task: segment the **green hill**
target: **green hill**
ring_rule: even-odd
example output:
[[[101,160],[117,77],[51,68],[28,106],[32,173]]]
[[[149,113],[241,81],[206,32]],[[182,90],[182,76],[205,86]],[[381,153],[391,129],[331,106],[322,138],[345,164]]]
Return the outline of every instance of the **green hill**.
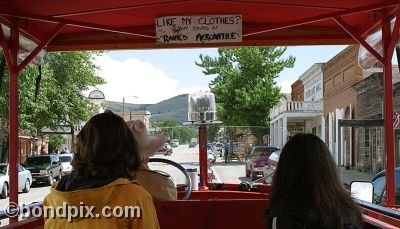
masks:
[[[125,103],[125,112],[134,111],[149,111],[151,114],[151,120],[156,122],[165,120],[172,119],[181,124],[187,121],[188,103],[188,94],[182,94],[160,102],[155,104],[135,104]],[[108,109],[114,112],[122,112],[122,102],[107,101],[107,109]]]

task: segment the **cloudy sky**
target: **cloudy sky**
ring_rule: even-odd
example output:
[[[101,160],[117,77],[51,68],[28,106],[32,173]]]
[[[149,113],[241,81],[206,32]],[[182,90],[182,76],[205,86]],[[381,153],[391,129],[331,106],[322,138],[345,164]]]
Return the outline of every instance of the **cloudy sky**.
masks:
[[[127,103],[156,103],[161,101],[181,94],[202,91],[208,91],[208,84],[213,78],[213,76],[207,76],[202,73],[200,68],[195,65],[195,61],[199,59],[200,54],[212,56],[217,56],[217,49],[167,49],[163,50],[138,50],[114,51],[108,52],[96,59],[96,62],[100,68],[99,75],[103,77],[108,83],[97,88],[104,92],[106,100],[115,101],[122,101],[124,96]],[[290,85],[304,72],[314,63],[326,62],[346,47],[344,46],[298,46],[294,47],[288,47],[285,56],[291,55],[297,58],[294,68],[284,70],[277,79],[278,85],[280,85],[282,92],[290,93]]]

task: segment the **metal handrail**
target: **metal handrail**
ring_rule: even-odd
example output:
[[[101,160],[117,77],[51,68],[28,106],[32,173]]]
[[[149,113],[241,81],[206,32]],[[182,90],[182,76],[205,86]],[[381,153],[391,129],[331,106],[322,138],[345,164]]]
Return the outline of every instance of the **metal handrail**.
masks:
[[[270,177],[274,175],[275,171],[273,171],[273,172],[260,178],[255,180],[251,182],[252,184],[255,183],[260,183],[260,182],[264,183],[265,180]]]
[[[29,204],[21,206],[9,208],[10,209],[2,210],[0,212],[0,220],[9,218],[10,215],[17,216],[17,215],[19,216],[21,212],[22,211],[26,209],[32,210],[33,208],[37,207],[41,207],[43,206],[43,202],[41,201],[37,201],[39,202],[33,202]]]
[[[354,198],[353,199],[354,201],[364,208],[378,212],[388,216],[393,217],[397,219],[400,219],[400,211],[392,209],[382,206],[371,203],[361,200]]]

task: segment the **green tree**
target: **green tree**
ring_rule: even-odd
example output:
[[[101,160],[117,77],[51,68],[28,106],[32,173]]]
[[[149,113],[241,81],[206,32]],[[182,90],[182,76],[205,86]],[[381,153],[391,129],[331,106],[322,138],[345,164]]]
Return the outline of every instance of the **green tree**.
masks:
[[[173,128],[177,126],[177,122],[172,119],[167,119],[160,123],[159,127],[161,128],[162,133],[169,137],[170,141],[171,140],[175,138],[173,131]]]
[[[73,125],[78,121],[88,119],[93,113],[96,107],[82,93],[90,88],[88,86],[94,86],[106,83],[103,79],[96,75],[97,66],[92,61],[95,53],[91,52],[64,52],[60,53],[47,53],[42,62],[42,77],[38,96],[35,99],[35,82],[38,72],[37,67],[28,67],[20,74],[19,115],[20,128],[29,130],[35,128],[40,131],[45,126],[53,128],[60,124]],[[8,118],[8,82],[1,88],[0,103],[1,115]],[[4,79],[8,81],[8,77]]]
[[[158,127],[159,128],[160,128],[162,133],[169,137],[170,140],[174,139],[178,139],[181,144],[184,144],[189,143],[192,138],[197,138],[198,132],[197,128],[183,127],[178,125],[175,120],[170,119],[166,119],[168,120],[165,120],[160,123],[153,123],[153,125]]]
[[[218,49],[218,57],[213,57],[200,55],[196,65],[202,68],[205,75],[216,75],[215,79],[211,81],[209,85],[211,90],[216,97],[218,116],[225,125],[269,126],[269,110],[278,103],[281,96],[280,89],[277,85],[275,80],[279,75],[280,72],[286,68],[290,68],[294,66],[295,58],[291,56],[284,58],[282,56],[287,49],[284,47],[248,47],[244,48],[222,48]],[[266,133],[267,128],[252,128],[253,134],[259,137]]]
[[[207,138],[208,142],[214,142],[218,141],[218,133],[220,129],[220,125],[208,125],[207,128]]]
[[[61,147],[64,142],[64,140],[62,136],[60,135],[50,135],[49,138],[48,147],[49,153],[56,149],[59,149],[57,150],[61,151]]]
[[[173,128],[175,138],[179,140],[180,142],[180,144],[188,144],[192,138],[197,138],[198,132],[199,131],[195,128],[185,127],[175,127],[177,128]]]
[[[84,91],[88,90],[90,86],[94,86],[106,83],[103,79],[96,74],[98,68],[93,62],[93,58],[100,52],[63,52],[61,53],[46,53],[41,63],[42,71],[39,94],[35,97],[36,80],[39,73],[37,67],[28,66],[19,76],[19,124],[21,130],[28,130],[37,129],[39,135],[41,129],[46,126],[54,129],[59,125],[68,125],[72,126],[80,120],[87,120],[98,108],[83,95]],[[9,84],[8,71],[5,71],[2,79],[0,91],[0,116],[4,118],[3,120],[8,120],[8,112],[9,106],[8,102],[9,94],[8,86]],[[8,134],[6,129],[2,128],[3,134],[7,139]]]

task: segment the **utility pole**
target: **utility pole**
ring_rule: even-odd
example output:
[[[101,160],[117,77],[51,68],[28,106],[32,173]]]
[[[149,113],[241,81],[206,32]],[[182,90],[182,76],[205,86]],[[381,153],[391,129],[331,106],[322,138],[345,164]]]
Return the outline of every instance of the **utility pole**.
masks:
[[[125,98],[130,98],[128,97],[137,98],[139,97],[135,96],[125,96],[124,98],[123,96],[122,105],[122,117],[125,121]]]
[[[125,97],[123,97],[122,108],[122,117],[124,121],[125,119],[124,118],[125,104]]]

